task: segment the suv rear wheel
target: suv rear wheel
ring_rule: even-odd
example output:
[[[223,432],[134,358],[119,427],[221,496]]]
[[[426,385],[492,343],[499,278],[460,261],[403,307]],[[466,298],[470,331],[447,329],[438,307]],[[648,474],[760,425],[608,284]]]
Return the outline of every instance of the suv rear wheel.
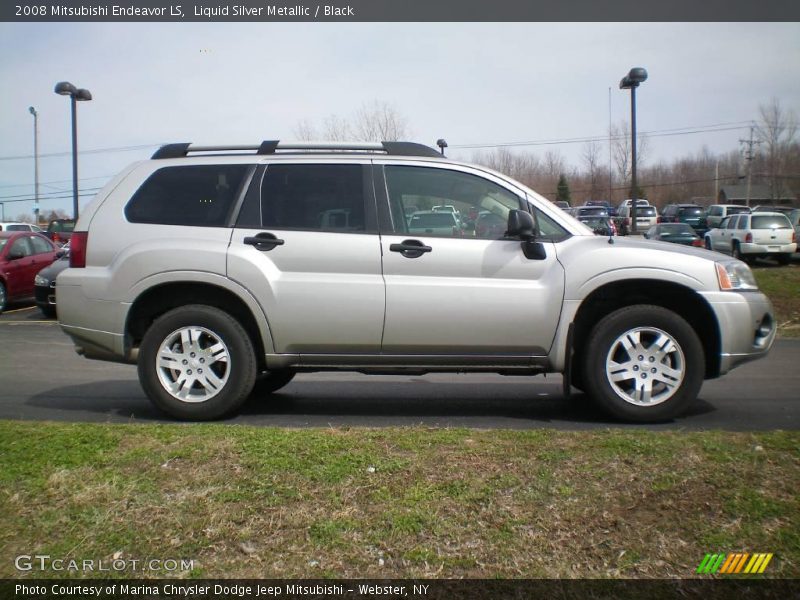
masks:
[[[650,422],[670,419],[681,413],[697,397],[704,378],[704,353],[699,339],[689,324],[672,311],[654,305],[636,305],[617,310],[600,321],[590,335],[585,360],[586,387],[595,401],[608,412],[621,419],[636,422]]]
[[[138,371],[141,384],[151,401],[160,409],[176,418],[190,420],[210,420],[219,418],[239,407],[253,389],[256,373],[255,355],[251,341],[239,322],[222,310],[204,305],[187,305],[167,312],[153,323],[143,338],[138,363]]]

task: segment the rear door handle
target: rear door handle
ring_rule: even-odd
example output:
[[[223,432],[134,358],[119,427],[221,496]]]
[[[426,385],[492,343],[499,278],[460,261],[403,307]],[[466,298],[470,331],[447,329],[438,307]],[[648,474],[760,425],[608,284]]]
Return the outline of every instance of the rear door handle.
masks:
[[[285,241],[276,237],[274,234],[266,232],[262,232],[254,236],[249,236],[244,238],[243,243],[252,246],[261,251],[271,251],[275,246],[283,245]]]
[[[421,256],[425,253],[431,252],[432,248],[423,244],[422,241],[410,239],[409,240],[405,240],[401,243],[395,243],[390,245],[390,251],[399,253],[408,258],[417,258]]]

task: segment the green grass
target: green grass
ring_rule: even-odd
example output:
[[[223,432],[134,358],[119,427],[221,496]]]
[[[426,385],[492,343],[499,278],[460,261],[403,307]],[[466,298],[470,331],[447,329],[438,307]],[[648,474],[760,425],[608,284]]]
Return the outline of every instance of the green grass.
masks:
[[[767,263],[759,263],[752,269],[760,289],[769,297],[773,304],[779,329],[779,335],[786,337],[800,337],[800,266],[796,263],[781,267],[767,266]]]
[[[800,433],[625,432],[487,431],[419,428],[291,430],[223,425],[112,425],[0,422],[0,577],[18,577],[13,558],[23,554],[44,554],[69,559],[152,558],[193,559],[192,577],[471,577],[692,577],[705,552],[773,552],[776,556],[766,576],[800,577]],[[119,575],[147,576],[170,575],[138,572]],[[42,576],[62,576],[66,573],[46,572]]]

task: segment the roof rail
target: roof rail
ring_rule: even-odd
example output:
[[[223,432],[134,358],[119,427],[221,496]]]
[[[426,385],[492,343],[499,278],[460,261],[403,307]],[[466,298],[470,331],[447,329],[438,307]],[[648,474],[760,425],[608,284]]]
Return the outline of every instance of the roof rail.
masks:
[[[214,153],[255,151],[258,155],[274,154],[278,151],[345,151],[382,152],[388,155],[401,156],[442,157],[439,151],[419,143],[390,141],[378,142],[300,142],[282,143],[276,140],[269,140],[257,145],[197,146],[190,143],[175,143],[163,145],[152,155],[151,159],[161,159],[186,157],[190,153]]]

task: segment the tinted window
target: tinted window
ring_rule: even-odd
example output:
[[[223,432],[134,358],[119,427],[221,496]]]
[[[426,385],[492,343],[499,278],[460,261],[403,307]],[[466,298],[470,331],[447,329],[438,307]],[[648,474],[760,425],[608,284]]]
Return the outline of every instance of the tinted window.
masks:
[[[739,219],[738,215],[734,217],[729,219],[727,223],[726,229],[735,229]]]
[[[42,237],[37,235],[30,238],[33,245],[33,249],[36,254],[52,252],[54,250],[49,241]]]
[[[745,229],[748,225],[748,217],[745,215],[741,215],[743,216],[735,217],[738,219],[736,227],[737,230],[741,230]]]
[[[23,237],[17,239],[13,244],[9,250],[9,254],[20,254],[23,256],[29,256],[33,254],[33,250],[32,246],[28,237]]]
[[[8,225],[6,228],[7,231],[29,231],[32,229],[27,225],[21,224],[19,225]]]
[[[722,207],[718,206],[713,206],[709,208],[708,214],[711,216],[718,216],[722,215]]]
[[[248,170],[249,165],[196,165],[190,166],[165,167],[155,172],[145,181],[126,206],[125,215],[129,222],[171,225],[204,226],[224,226]]]
[[[703,215],[703,209],[699,207],[692,207],[690,208],[681,208],[679,212],[680,216],[685,217],[699,217]]]
[[[749,213],[750,209],[747,207],[729,207],[727,210],[728,215],[732,215],[744,213]]]
[[[423,212],[431,211],[436,206],[452,206],[456,212],[449,214],[453,228],[436,227],[425,235],[491,239],[501,239],[505,232],[509,210],[520,208],[520,202],[517,196],[492,182],[477,176],[461,172],[434,168],[389,165],[384,168],[394,230],[398,233],[408,233],[413,224],[409,224],[405,218],[407,207],[412,206]]]
[[[656,216],[656,209],[651,206],[639,206],[637,203],[636,210],[637,214],[637,218],[640,217],[649,217]]]
[[[752,216],[752,229],[788,229],[792,227],[787,217],[783,216],[757,215]]]
[[[363,167],[359,165],[270,165],[267,169],[261,186],[261,219],[263,227],[282,229],[325,230],[347,232],[365,231],[363,176]]]

